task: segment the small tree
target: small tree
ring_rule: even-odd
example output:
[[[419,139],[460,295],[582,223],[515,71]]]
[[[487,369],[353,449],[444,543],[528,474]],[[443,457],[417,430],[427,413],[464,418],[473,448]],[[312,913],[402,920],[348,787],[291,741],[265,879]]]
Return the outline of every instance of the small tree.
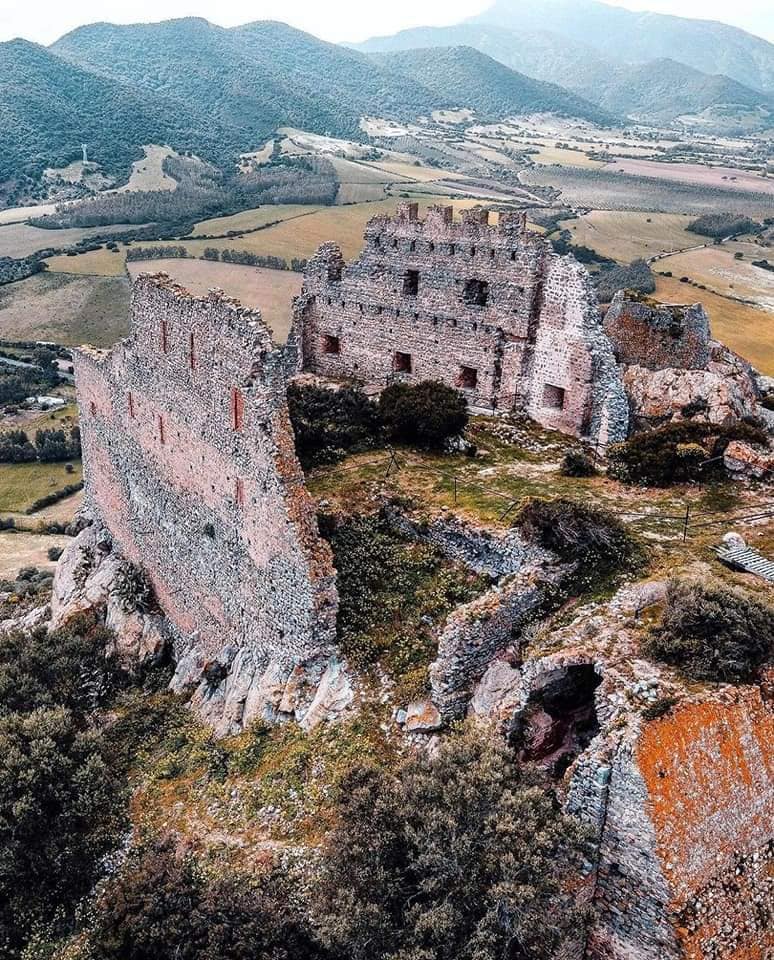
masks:
[[[379,397],[379,414],[387,434],[395,440],[428,448],[441,448],[447,439],[460,434],[468,423],[467,401],[460,392],[440,382],[432,381],[423,381],[415,385],[396,383],[388,386]]]

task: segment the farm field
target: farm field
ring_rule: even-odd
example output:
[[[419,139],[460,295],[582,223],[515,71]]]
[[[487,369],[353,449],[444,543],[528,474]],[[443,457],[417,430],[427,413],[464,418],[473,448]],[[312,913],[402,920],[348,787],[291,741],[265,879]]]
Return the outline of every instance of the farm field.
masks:
[[[677,277],[688,276],[691,280],[704,285],[714,292],[732,297],[753,300],[758,305],[771,311],[774,322],[774,272],[753,266],[750,261],[764,259],[768,255],[773,262],[772,252],[753,243],[739,242],[730,242],[722,245],[714,245],[664,258],[657,263],[656,270],[669,270]],[[735,253],[740,253],[744,259],[735,259]]]
[[[0,224],[0,256],[19,258],[28,256],[38,251],[53,248],[65,247],[97,234],[108,235],[132,229],[129,225],[114,225],[101,227],[79,228],[72,228],[57,230],[42,229],[25,223]]]
[[[762,373],[774,377],[774,313],[720,296],[707,290],[701,291],[676,279],[657,276],[655,297],[663,302],[684,303],[702,302],[709,316],[712,335],[748,360]]]
[[[452,171],[401,160],[379,160],[370,162],[366,164],[378,172],[389,174],[395,179],[424,182],[442,179],[460,179],[463,175]]]
[[[543,165],[552,165],[571,166],[585,168],[603,168],[605,163],[588,157],[585,152],[546,145],[541,145],[536,154],[530,154],[530,159],[536,163]]]
[[[653,178],[649,178],[613,172],[603,168],[591,170],[574,167],[534,167],[521,172],[522,183],[554,187],[561,190],[561,201],[574,206],[582,206],[603,210],[617,210],[693,214],[714,213],[720,210],[746,215],[758,220],[771,215],[772,195],[762,192],[756,193]]]
[[[708,166],[701,164],[660,162],[655,160],[618,158],[604,168],[613,172],[696,184],[706,187],[713,187],[737,191],[774,194],[774,178],[765,178],[753,172],[732,167],[716,166]]]
[[[55,562],[48,559],[47,552],[52,547],[64,548],[71,540],[63,535],[48,535],[26,531],[14,532],[0,532],[0,578],[13,579],[21,568],[34,566],[42,570],[54,570]]]
[[[224,234],[233,231],[241,232],[266,226],[266,224],[294,218],[322,209],[317,205],[286,204],[273,206],[267,205],[243,211],[233,215],[209,219],[196,223],[190,237]]]
[[[99,346],[108,346],[128,332],[129,281],[124,277],[90,277],[43,273],[0,288],[0,329],[4,338],[21,340],[34,339],[50,340],[67,345],[76,345],[86,342]]]
[[[116,192],[174,190],[178,187],[177,181],[165,173],[163,169],[163,163],[166,158],[175,155],[175,151],[167,146],[147,145],[143,147],[145,154],[143,158],[134,162],[128,182],[123,186]]]
[[[36,463],[0,464],[0,514],[11,513],[22,513],[36,500],[81,480],[81,462],[73,462],[74,472],[68,474],[65,463],[44,464]]]
[[[232,249],[263,255],[272,255],[282,257],[289,261],[294,257],[309,258],[323,242],[334,240],[341,245],[345,259],[351,259],[360,251],[366,222],[373,216],[393,213],[400,201],[396,197],[380,201],[340,206],[321,207],[308,215],[292,217],[275,225],[253,233],[216,240],[208,240],[200,238],[154,242],[153,246],[184,246],[192,257],[202,257],[205,248]],[[116,276],[124,273],[126,249],[122,246],[117,254],[103,249],[73,257],[56,257],[48,261],[49,270],[92,276]],[[420,209],[425,210],[430,203],[451,203],[456,211],[476,205],[482,201],[467,198],[454,199],[444,195],[420,200]]]
[[[686,228],[693,218],[686,215],[637,212],[633,211],[608,211],[594,210],[575,219],[560,222],[561,227],[570,231],[573,243],[589,246],[602,255],[623,263],[628,263],[637,258],[647,259],[659,253],[703,243],[707,239],[687,231]]]
[[[164,260],[142,261],[130,261],[127,265],[132,278],[143,272],[164,272],[196,296],[204,296],[211,288],[219,288],[240,301],[244,306],[260,310],[264,320],[273,332],[275,342],[282,343],[286,341],[291,319],[292,298],[300,292],[302,277],[300,273],[233,264],[200,260],[173,258]]]

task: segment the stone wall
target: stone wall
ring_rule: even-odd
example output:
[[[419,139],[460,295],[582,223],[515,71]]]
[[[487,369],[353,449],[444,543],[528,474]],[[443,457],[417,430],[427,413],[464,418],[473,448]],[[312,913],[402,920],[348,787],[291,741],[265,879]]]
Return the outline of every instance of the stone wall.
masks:
[[[453,222],[451,207],[431,207],[421,221],[415,203],[404,203],[394,218],[374,217],[366,227],[364,252],[347,266],[336,243],[325,243],[308,264],[301,296],[296,300],[291,349],[297,349],[299,369],[335,378],[351,378],[380,388],[393,379],[411,382],[434,378],[462,390],[472,407],[493,411],[523,410],[542,425],[604,442],[625,438],[629,411],[610,344],[602,331],[595,295],[587,271],[570,257],[556,256],[548,242],[526,231],[523,213],[500,214],[498,226],[489,225],[489,211],[479,208],[462,212],[462,223]]]
[[[637,365],[653,370],[672,368],[701,371],[708,364],[710,352],[710,331],[709,320],[702,304],[681,305],[661,304],[646,298],[640,298],[628,291],[618,291],[604,318],[604,330],[612,342],[617,361],[626,365]]]
[[[180,685],[198,686],[199,700],[212,700],[215,723],[231,682],[229,725],[238,729],[251,684],[257,684],[271,661],[285,679],[295,664],[330,652],[334,640],[337,599],[331,549],[318,535],[314,505],[305,488],[286,407],[286,373],[283,352],[275,348],[261,317],[216,293],[197,300],[163,276],[141,276],[135,283],[131,308],[132,334],[109,352],[81,349],[74,358],[85,469],[85,511],[109,530],[120,554],[145,568],[174,633]]]

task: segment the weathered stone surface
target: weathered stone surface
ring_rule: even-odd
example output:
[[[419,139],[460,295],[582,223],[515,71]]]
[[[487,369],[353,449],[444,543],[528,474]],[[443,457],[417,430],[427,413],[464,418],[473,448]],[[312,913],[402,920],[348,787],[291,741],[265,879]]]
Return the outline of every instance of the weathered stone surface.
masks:
[[[94,531],[106,528],[116,548],[83,590],[74,589],[72,562],[66,559],[58,576],[64,605],[97,603],[115,574],[111,565],[126,557],[147,571],[173,637],[178,673],[176,687],[196,688],[195,702],[216,728],[238,729],[251,683],[233,672],[245,669],[253,679],[259,666],[275,660],[284,671],[333,652],[337,598],[331,552],[318,533],[314,506],[305,489],[287,411],[285,359],[258,315],[215,293],[197,300],[162,276],[142,276],[135,282],[131,312],[132,334],[109,352],[76,351],[75,366],[85,470],[85,509],[95,520]],[[134,618],[118,620],[115,610],[110,614],[128,651],[155,647],[156,639]]]
[[[709,318],[700,303],[681,305],[657,303],[646,298],[636,298],[626,291],[619,291],[613,299],[604,319],[604,330],[612,342],[616,358],[620,364],[641,366],[653,370],[668,368],[703,370],[710,359],[710,333]]]
[[[462,212],[462,223],[453,223],[451,207],[430,207],[424,220],[418,219],[416,203],[404,203],[394,218],[376,217],[367,224],[364,249],[359,258],[346,266],[336,243],[324,244],[309,262],[301,295],[296,301],[294,328],[289,343],[298,356],[298,368],[334,378],[348,377],[381,388],[392,378],[408,381],[440,380],[463,391],[472,407],[492,411],[523,410],[542,425],[604,443],[625,439],[629,412],[609,340],[602,330],[595,293],[587,271],[572,258],[556,256],[547,240],[526,232],[524,214],[501,214],[497,228],[488,224],[489,212],[481,207]]]
[[[758,479],[770,477],[774,474],[774,449],[756,447],[741,441],[731,441],[724,452],[723,462],[726,469],[733,476],[739,478],[746,477]]]
[[[757,389],[750,365],[723,346],[713,342],[710,360],[705,370],[687,370],[667,368],[654,371],[641,366],[630,366],[624,370],[623,380],[632,408],[635,423],[640,419],[656,424],[670,420],[691,419],[724,425],[757,415],[759,410]]]
[[[439,710],[431,700],[423,700],[409,703],[406,709],[405,730],[409,733],[427,733],[439,730],[444,724]]]

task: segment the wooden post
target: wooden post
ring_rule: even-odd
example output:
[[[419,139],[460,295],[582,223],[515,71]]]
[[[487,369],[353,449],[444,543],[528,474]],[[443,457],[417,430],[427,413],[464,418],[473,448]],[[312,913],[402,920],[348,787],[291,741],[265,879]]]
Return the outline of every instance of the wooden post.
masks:
[[[690,503],[687,503],[684,521],[683,542],[686,542],[689,525],[690,513]]]
[[[455,506],[457,503],[457,477],[454,473],[453,480],[453,497]]]

